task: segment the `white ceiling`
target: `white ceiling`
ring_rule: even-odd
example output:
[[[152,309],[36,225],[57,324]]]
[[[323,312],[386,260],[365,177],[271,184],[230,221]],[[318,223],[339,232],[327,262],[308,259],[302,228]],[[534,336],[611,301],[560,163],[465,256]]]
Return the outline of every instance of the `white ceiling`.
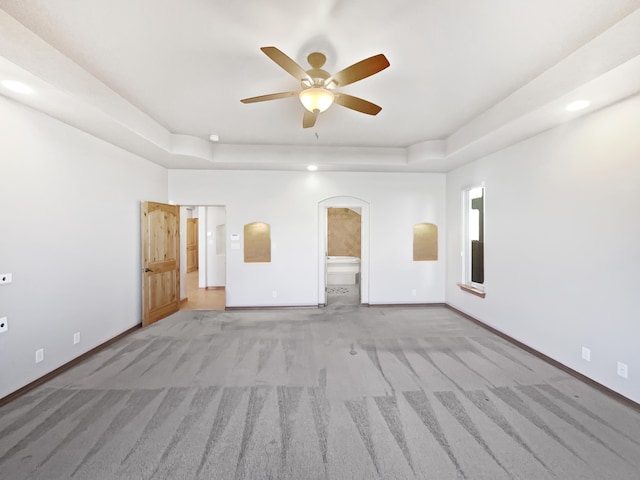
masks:
[[[18,95],[0,87],[0,92],[169,168],[231,168],[300,169],[312,160],[331,170],[446,171],[553,126],[640,92],[640,0],[339,0],[312,2],[293,0],[181,0],[0,0],[0,79],[18,79],[34,87],[34,95]],[[384,109],[376,116],[369,116],[335,105],[320,115],[314,129],[302,129],[302,106],[296,98],[244,105],[240,98],[298,89],[300,84],[258,49],[269,44],[279,48],[307,69],[306,54],[317,50],[327,54],[326,70],[334,72],[374,54],[384,53],[392,66],[376,75],[345,87],[342,91],[372,101]],[[563,110],[567,102],[586,96],[593,102],[587,110],[575,114]],[[218,145],[208,141],[211,132],[220,136]]]

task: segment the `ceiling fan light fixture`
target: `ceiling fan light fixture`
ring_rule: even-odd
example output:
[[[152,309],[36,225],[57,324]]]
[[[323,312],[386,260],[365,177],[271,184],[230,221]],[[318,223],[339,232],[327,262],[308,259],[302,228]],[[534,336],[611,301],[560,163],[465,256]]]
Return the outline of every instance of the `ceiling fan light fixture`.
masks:
[[[300,91],[299,98],[303,106],[310,112],[323,112],[330,107],[334,100],[334,94],[330,91],[323,88],[313,87]]]

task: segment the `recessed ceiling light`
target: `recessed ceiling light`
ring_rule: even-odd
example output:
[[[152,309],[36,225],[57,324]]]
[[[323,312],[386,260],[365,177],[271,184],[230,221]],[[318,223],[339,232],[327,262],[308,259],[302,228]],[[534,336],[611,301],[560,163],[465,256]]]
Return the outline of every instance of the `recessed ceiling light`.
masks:
[[[578,100],[573,102],[566,106],[566,110],[569,111],[576,111],[581,110],[589,106],[590,105],[590,101],[586,100]]]
[[[215,142],[219,141],[219,136],[216,134],[211,134],[210,136],[210,140],[213,142]]]
[[[318,169],[319,168],[315,165],[309,165],[307,168],[307,170],[312,171],[317,171]]]
[[[33,93],[33,89],[27,85],[23,83],[17,81],[11,80],[5,80],[1,82],[2,86],[6,88],[11,91],[23,94],[29,94]]]

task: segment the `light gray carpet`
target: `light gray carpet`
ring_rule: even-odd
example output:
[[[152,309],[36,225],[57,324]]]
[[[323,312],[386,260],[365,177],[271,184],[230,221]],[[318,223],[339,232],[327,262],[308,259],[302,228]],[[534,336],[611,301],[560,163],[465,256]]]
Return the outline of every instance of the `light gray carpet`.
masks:
[[[8,480],[35,479],[380,479],[640,479],[640,413],[491,334],[444,307],[408,308],[365,308],[337,306],[314,310],[223,312],[181,312],[129,336],[39,388],[0,409],[0,478]]]

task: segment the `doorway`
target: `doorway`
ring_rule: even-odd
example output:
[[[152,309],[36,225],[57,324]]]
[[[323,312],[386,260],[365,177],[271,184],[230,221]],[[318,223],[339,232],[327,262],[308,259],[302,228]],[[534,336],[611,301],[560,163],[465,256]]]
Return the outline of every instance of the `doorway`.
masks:
[[[181,224],[180,228],[181,258],[181,310],[226,310],[226,240],[226,208],[222,206],[181,206]]]
[[[187,274],[194,272],[198,270],[198,218],[187,218],[186,221],[186,269]]]
[[[327,305],[357,305],[361,304],[360,297],[361,228],[361,207],[350,208],[342,207],[327,207],[327,237],[326,276]]]
[[[318,291],[319,305],[365,305],[369,303],[369,203],[356,197],[342,196],[329,198],[319,202],[318,274]]]

